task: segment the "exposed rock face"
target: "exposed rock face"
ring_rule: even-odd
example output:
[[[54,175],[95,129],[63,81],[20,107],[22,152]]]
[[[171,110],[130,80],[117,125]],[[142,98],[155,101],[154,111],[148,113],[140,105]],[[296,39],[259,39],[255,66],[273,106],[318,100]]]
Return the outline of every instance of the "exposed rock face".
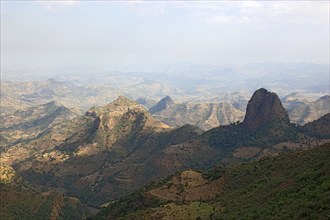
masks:
[[[92,116],[100,119],[100,125],[101,129],[112,130],[124,114],[134,109],[139,109],[142,113],[143,111],[145,112],[144,108],[135,102],[130,100],[123,96],[119,96],[115,101],[104,106],[99,107],[95,108],[92,108],[86,112],[86,116]]]
[[[243,126],[251,130],[255,130],[259,128],[277,120],[287,122],[289,123],[289,118],[278,96],[274,93],[270,92],[263,88],[255,91],[252,97],[247,106],[246,114],[243,122]]]
[[[166,109],[173,104],[174,104],[174,101],[170,98],[172,97],[167,96],[166,97],[162,99],[154,106],[149,109],[149,111],[152,115],[153,114],[157,112],[159,112]]]
[[[315,120],[328,113],[330,113],[330,96],[326,95],[312,102],[308,103],[303,103],[297,106],[290,111],[289,114],[291,121],[298,124],[305,124],[314,120]]]
[[[190,124],[178,129],[172,129],[163,123],[156,120],[140,105],[124,97],[120,97],[113,102],[104,106],[90,109],[86,114],[53,126],[47,134],[11,147],[0,155],[0,160],[4,165],[12,167],[14,172],[32,185],[50,186],[67,190],[70,194],[78,197],[87,204],[98,205],[131,192],[142,186],[151,180],[165,177],[177,171],[181,171],[192,167],[203,168],[222,161],[230,161],[227,157],[230,153],[223,150],[239,147],[271,147],[273,143],[266,145],[269,139],[275,143],[288,141],[288,137],[282,138],[283,134],[287,133],[288,129],[267,129],[261,137],[251,135],[239,126],[235,125],[219,127],[206,133]],[[270,114],[277,119],[281,119],[276,110],[276,104],[280,101],[271,99],[278,97],[272,93],[260,91],[252,99],[250,104],[264,113],[254,113],[256,117],[263,116],[264,122]],[[184,175],[182,179],[197,181],[196,175]],[[193,198],[195,190],[204,191],[204,186],[189,192],[189,198]],[[284,118],[288,120],[282,106]],[[278,135],[274,141],[274,134]],[[187,198],[181,191],[183,198]],[[189,180],[188,187],[192,185]],[[249,113],[253,113],[252,108]],[[219,185],[213,186],[219,188]]]
[[[105,142],[107,145],[112,144],[120,138],[127,139],[127,135],[134,133],[140,133],[144,129],[151,129],[156,131],[169,128],[166,124],[155,120],[142,106],[135,102],[130,100],[123,96],[121,96],[113,102],[104,106],[96,108],[93,108],[86,112],[86,116],[91,116],[95,118],[100,122],[99,124],[98,133],[105,138]]]
[[[171,101],[164,102],[165,98],[158,103],[163,103],[164,109],[158,108],[157,112],[153,112],[155,108],[150,109],[149,112],[151,112],[155,118],[173,127],[179,127],[183,126],[188,123],[199,128],[203,130],[209,130],[220,125],[227,125],[234,122],[243,120],[244,112],[236,108],[231,104],[227,102],[215,103],[175,103]],[[157,105],[153,107],[156,107],[161,105]]]
[[[87,198],[94,193],[95,186],[100,190],[95,201],[99,202],[111,194],[114,198],[146,183],[152,177],[160,174],[160,168],[154,169],[158,171],[150,171],[149,163],[154,165],[153,158],[157,156],[161,157],[162,150],[169,145],[173,130],[165,124],[154,119],[148,111],[142,106],[122,96],[113,102],[104,106],[92,108],[84,115],[64,122],[53,127],[48,134],[17,146],[11,147],[0,159],[4,164],[10,166],[24,160],[19,167],[20,173],[25,179],[33,184],[51,185],[70,190],[78,196],[83,195]],[[43,172],[47,172],[51,178],[37,180],[36,176],[42,176]],[[161,177],[168,175],[167,167],[163,167]],[[104,184],[98,185],[99,181],[103,180]],[[111,182],[104,182],[108,177]]]

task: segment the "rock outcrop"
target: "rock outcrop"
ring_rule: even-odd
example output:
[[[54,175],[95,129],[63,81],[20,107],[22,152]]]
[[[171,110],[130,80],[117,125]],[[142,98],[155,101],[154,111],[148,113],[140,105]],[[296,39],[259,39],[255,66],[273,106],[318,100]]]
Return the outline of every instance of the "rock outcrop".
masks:
[[[274,93],[270,92],[263,88],[255,91],[247,106],[246,114],[242,125],[250,130],[255,130],[266,125],[278,120],[279,121],[289,122],[289,118],[287,113],[282,104],[278,96]]]
[[[242,121],[244,114],[244,112],[236,108],[231,104],[225,101],[218,103],[217,102],[211,103],[194,103],[190,102],[186,103],[165,102],[165,98],[158,103],[163,103],[163,109],[159,111],[155,112],[154,111],[155,108],[149,110],[156,119],[165,123],[172,127],[180,127],[186,124],[190,124],[199,128],[206,131],[218,126],[223,125],[227,125],[238,121]],[[156,105],[156,107],[162,105]]]
[[[302,124],[302,125],[313,121],[316,120],[321,117],[328,113],[330,113],[330,95],[325,95],[327,96],[323,96],[316,100],[312,102],[308,103],[303,103],[299,105],[294,108],[289,112],[289,116],[291,120],[293,123]]]

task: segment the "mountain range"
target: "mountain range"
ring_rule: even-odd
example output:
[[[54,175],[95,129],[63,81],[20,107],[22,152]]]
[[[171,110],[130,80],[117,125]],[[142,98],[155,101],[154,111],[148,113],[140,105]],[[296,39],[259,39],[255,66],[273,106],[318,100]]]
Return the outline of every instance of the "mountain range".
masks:
[[[122,78],[110,77],[113,83],[109,84],[97,82],[94,84],[85,84],[75,80],[59,81],[54,79],[50,79],[45,81],[2,82],[1,91],[1,115],[8,115],[5,117],[10,117],[15,114],[15,111],[26,111],[30,108],[45,104],[54,100],[59,104],[63,105],[75,113],[82,114],[92,107],[104,105],[112,101],[121,94],[128,95],[129,98],[135,99],[147,109],[149,109],[153,116],[164,123],[177,128],[186,124],[190,124],[198,127],[203,130],[209,130],[220,125],[226,125],[243,120],[248,101],[250,96],[250,92],[244,90],[237,92],[216,93],[210,91],[211,95],[203,95],[200,93],[189,94],[183,90],[166,86],[159,82],[151,80],[145,80],[140,74],[130,76],[123,76]],[[303,125],[316,119],[330,112],[329,100],[329,96],[321,92],[293,92],[281,98],[283,105],[287,111],[291,122]],[[165,99],[173,100],[165,108],[160,106]],[[158,102],[154,99],[158,97],[162,100]],[[128,85],[123,87],[119,85]]]
[[[15,144],[15,143],[27,141],[37,137],[41,135],[48,130],[53,126],[63,121],[72,119],[78,115],[78,114],[65,107],[54,101],[48,103],[34,107],[30,107],[26,110],[16,111],[12,114],[4,114],[0,115],[1,126],[0,133],[1,141],[0,145],[0,149],[6,146]]]
[[[149,112],[157,119],[173,127],[179,127],[188,124],[196,126],[205,131],[223,125],[227,125],[238,122],[242,122],[245,115],[246,114],[245,109],[247,107],[248,101],[240,96],[233,100],[223,101],[196,103],[192,102],[184,103],[176,103],[171,97],[166,96],[156,104],[150,107],[150,104],[146,101],[140,103],[148,107],[149,105]],[[291,122],[302,125],[315,120],[330,112],[330,95],[323,96],[313,101],[309,101],[309,99],[302,99],[294,96],[294,94],[291,94],[282,99],[282,100]]]
[[[319,120],[303,126],[298,126],[289,122],[289,118],[277,95],[264,89],[258,89],[248,103],[246,114],[242,123],[238,122],[225,126],[220,126],[205,132],[199,128],[191,125],[175,128],[169,126],[155,119],[144,107],[133,101],[121,96],[111,103],[100,107],[92,107],[83,115],[73,117],[65,118],[58,123],[53,123],[50,127],[43,124],[52,123],[53,116],[44,118],[44,123],[33,121],[33,116],[28,122],[33,122],[27,129],[46,129],[35,137],[13,143],[5,146],[1,155],[2,181],[21,184],[30,189],[43,188],[61,193],[66,196],[78,198],[84,206],[88,206],[91,211],[107,202],[116,200],[141,187],[153,180],[158,181],[176,172],[189,169],[206,170],[213,166],[221,163],[228,164],[243,162],[269,155],[274,155],[294,149],[301,149],[317,146],[330,140],[330,133],[326,126],[329,121],[329,113]],[[172,100],[168,98],[163,102],[165,109],[173,104]],[[24,128],[24,120],[22,125],[15,125],[19,128]],[[57,105],[51,102],[50,106]]]
[[[173,127],[180,127],[186,124],[190,124],[198,127],[203,130],[209,130],[212,128],[217,127],[221,125],[226,125],[237,122],[242,120],[244,116],[244,112],[236,108],[231,104],[227,102],[215,103],[182,103],[176,104],[168,95],[155,105],[149,109],[149,112],[157,119]]]

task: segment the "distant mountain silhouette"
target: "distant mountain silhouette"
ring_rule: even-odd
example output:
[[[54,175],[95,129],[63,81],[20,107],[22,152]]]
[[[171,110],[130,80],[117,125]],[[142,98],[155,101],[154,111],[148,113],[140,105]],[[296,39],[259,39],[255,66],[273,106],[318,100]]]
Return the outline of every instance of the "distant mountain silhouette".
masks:
[[[159,101],[156,105],[150,108],[149,111],[152,115],[153,114],[157,112],[159,112],[166,109],[170,106],[174,104],[174,102],[171,97],[167,96],[165,97]]]

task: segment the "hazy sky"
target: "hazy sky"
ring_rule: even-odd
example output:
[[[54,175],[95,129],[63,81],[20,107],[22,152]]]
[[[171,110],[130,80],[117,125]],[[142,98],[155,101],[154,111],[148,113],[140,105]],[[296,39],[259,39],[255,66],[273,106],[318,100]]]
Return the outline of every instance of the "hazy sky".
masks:
[[[112,69],[131,64],[181,63],[204,64],[235,63],[241,64],[252,62],[304,62],[329,63],[329,1],[273,1],[253,1],[231,2],[222,1],[216,2],[198,1],[188,2],[182,1],[156,2],[134,1],[130,2],[100,1],[1,1],[1,69],[47,68],[58,68],[74,66],[91,66],[103,69]]]

